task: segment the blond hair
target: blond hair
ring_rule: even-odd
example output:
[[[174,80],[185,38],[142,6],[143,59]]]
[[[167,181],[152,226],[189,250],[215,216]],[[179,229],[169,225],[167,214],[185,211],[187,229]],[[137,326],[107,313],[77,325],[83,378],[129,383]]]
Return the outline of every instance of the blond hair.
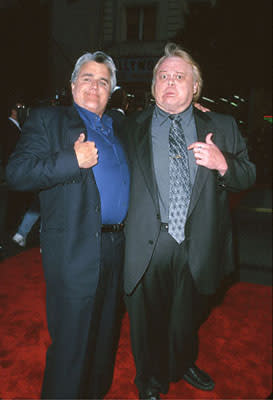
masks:
[[[193,76],[194,83],[197,83],[197,89],[193,96],[193,101],[196,102],[200,96],[203,84],[203,80],[201,75],[201,71],[199,66],[191,56],[190,54],[174,43],[168,43],[164,48],[165,54],[158,61],[153,70],[153,77],[152,81],[151,90],[154,97],[154,89],[157,71],[163,61],[170,57],[179,57],[192,66]]]

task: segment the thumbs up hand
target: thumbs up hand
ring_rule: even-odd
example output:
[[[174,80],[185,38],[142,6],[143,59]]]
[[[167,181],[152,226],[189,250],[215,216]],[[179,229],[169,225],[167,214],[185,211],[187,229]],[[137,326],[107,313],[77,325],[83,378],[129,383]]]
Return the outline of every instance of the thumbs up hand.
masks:
[[[213,143],[212,139],[213,133],[208,133],[206,137],[206,142],[196,142],[191,144],[188,148],[189,150],[193,150],[194,155],[196,160],[196,164],[203,166],[209,169],[213,169],[218,171],[222,176],[227,172],[228,166],[225,158],[223,154],[219,148]]]
[[[98,151],[95,145],[95,142],[87,141],[83,141],[85,140],[85,136],[82,132],[74,143],[74,148],[78,162],[80,168],[88,168],[92,167],[97,164],[98,160]]]

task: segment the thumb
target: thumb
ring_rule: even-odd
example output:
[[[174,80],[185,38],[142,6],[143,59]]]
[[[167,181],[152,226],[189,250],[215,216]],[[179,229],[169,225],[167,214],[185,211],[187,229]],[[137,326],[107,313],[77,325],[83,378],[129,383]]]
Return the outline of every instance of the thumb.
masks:
[[[209,144],[213,144],[212,138],[213,134],[214,133],[209,133],[208,135],[207,133],[206,139],[206,143]]]
[[[81,143],[84,142],[85,138],[85,137],[84,133],[81,133],[78,138],[77,141]]]
[[[78,138],[75,143],[77,142],[78,143],[83,143],[85,138],[85,134],[83,133],[82,132]]]

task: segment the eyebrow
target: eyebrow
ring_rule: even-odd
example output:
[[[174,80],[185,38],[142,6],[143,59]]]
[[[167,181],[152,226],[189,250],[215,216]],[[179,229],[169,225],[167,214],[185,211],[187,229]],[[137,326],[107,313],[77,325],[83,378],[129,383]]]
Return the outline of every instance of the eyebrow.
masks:
[[[78,77],[81,77],[79,78],[86,77],[94,77],[94,74],[90,73],[84,73]],[[100,76],[99,80],[102,80],[108,83],[109,83],[109,80],[107,78],[101,77]]]
[[[185,74],[185,72],[179,71],[174,71],[175,73],[184,74]],[[163,72],[167,73],[169,71],[165,70],[158,70],[160,71],[157,71],[162,73]]]

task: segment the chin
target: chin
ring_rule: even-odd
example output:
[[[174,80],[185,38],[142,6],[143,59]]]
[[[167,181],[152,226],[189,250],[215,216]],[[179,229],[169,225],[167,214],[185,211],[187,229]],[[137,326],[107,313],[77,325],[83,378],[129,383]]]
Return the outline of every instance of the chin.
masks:
[[[86,102],[85,105],[86,103],[86,108],[88,108],[90,110],[97,110],[97,104],[94,104],[94,102]]]
[[[177,113],[179,112],[179,108],[176,106],[169,104],[168,104],[164,106],[164,108],[167,112],[172,113]]]

